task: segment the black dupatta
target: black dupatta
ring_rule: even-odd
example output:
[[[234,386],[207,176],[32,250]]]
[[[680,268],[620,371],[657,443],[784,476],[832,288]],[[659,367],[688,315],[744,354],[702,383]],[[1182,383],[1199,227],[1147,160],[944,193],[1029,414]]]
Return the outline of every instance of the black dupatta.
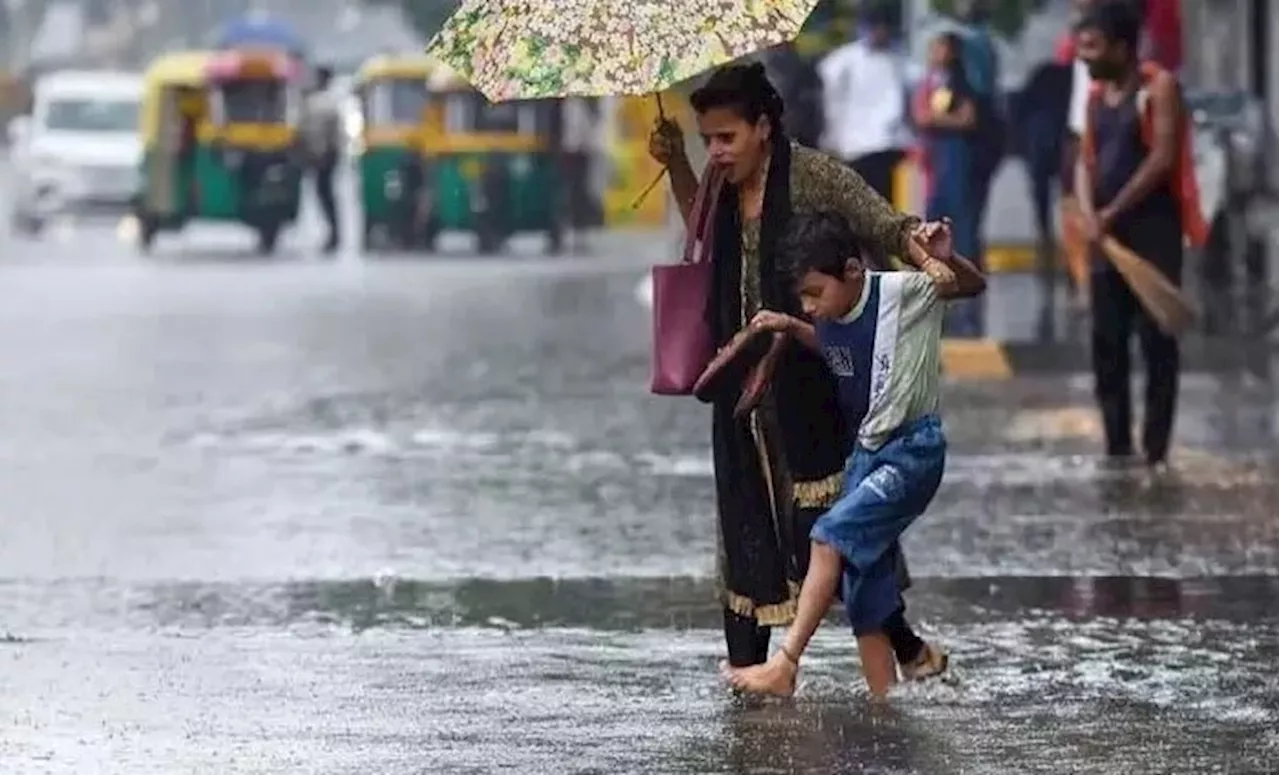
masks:
[[[820,480],[841,472],[850,447],[850,436],[841,417],[836,384],[821,357],[792,341],[783,352],[774,370],[771,388],[773,410],[756,430],[768,439],[766,446],[781,452],[767,462],[774,471],[773,482],[766,481],[750,419],[732,417],[737,393],[717,397],[714,402],[713,447],[722,542],[723,580],[737,613],[748,614],[733,603],[734,599],[750,599],[756,608],[787,603],[792,592],[786,581],[798,578],[792,557],[802,541],[807,547],[808,535],[797,535],[790,482]],[[775,131],[765,188],[760,227],[759,262],[761,307],[799,316],[801,311],[790,270],[776,264],[776,249],[792,213],[791,182],[792,144],[785,134]],[[717,346],[725,344],[742,326],[742,227],[737,186],[725,184],[714,218],[712,293],[705,313]]]

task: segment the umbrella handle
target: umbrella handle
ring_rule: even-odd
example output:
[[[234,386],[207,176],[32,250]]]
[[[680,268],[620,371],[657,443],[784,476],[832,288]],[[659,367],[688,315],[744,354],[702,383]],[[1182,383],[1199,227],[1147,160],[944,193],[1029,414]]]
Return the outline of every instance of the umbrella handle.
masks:
[[[639,195],[633,202],[631,206],[633,210],[639,209],[648,196],[663,178],[667,171],[667,167],[664,166],[658,173],[653,180]]]
[[[635,210],[639,208],[662,179],[668,168],[664,166],[658,173],[652,181],[638,196],[631,205],[631,209]],[[666,121],[666,116],[660,92],[654,92],[658,110],[659,118],[662,121]]]

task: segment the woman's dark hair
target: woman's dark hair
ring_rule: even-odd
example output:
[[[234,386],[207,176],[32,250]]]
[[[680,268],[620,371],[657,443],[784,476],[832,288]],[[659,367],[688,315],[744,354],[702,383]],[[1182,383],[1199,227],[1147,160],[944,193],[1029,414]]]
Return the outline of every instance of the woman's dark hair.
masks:
[[[1141,35],[1142,19],[1131,3],[1120,0],[1107,0],[1096,4],[1087,11],[1076,27],[1077,31],[1089,30],[1098,32],[1106,41],[1124,43],[1132,56],[1137,54]]]
[[[781,121],[784,109],[783,100],[767,76],[763,64],[756,62],[749,64],[737,64],[725,66],[715,70],[704,84],[692,93],[690,103],[696,112],[703,113],[712,108],[730,108],[749,123],[754,123],[762,116],[766,116],[775,130],[782,130]]]
[[[952,31],[944,31],[935,36],[935,41],[945,44],[954,57],[959,58],[962,56],[964,42],[959,33]]]
[[[848,260],[852,257],[862,261],[864,254],[864,247],[856,237],[846,219],[835,213],[826,211],[815,213],[794,213],[789,220],[777,248],[778,265],[788,271],[796,281],[811,271],[815,271],[837,278],[843,278]]]

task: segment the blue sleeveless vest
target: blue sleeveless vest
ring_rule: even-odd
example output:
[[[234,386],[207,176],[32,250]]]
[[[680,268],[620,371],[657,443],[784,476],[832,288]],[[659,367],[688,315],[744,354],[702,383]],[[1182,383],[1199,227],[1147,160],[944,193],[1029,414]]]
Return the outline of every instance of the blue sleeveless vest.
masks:
[[[872,384],[873,356],[878,321],[881,292],[881,274],[869,273],[866,280],[870,285],[865,306],[857,319],[851,322],[819,321],[814,327],[825,358],[837,381],[841,405],[846,421],[854,431],[859,428],[869,408]]]

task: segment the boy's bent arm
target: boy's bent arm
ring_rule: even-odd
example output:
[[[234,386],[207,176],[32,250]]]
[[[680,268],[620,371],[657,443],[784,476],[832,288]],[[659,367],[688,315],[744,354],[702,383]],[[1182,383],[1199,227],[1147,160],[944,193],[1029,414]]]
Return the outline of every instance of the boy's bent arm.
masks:
[[[934,259],[942,261],[950,267],[955,275],[956,281],[954,285],[949,287],[938,286],[939,297],[945,299],[958,299],[975,297],[983,293],[986,288],[985,276],[971,261],[958,254],[953,253],[948,259]]]

